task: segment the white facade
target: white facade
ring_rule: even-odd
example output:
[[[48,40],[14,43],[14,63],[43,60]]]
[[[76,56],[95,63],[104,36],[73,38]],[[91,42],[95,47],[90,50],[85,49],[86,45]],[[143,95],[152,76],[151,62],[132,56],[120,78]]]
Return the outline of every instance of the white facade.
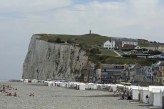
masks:
[[[141,47],[137,45],[135,48],[136,49],[141,49]]]
[[[122,41],[122,46],[123,48],[125,44],[128,45],[132,45],[137,46],[138,44],[138,42],[134,41]]]
[[[106,41],[103,45],[103,48],[111,49],[115,48],[115,41],[108,41],[110,40]]]

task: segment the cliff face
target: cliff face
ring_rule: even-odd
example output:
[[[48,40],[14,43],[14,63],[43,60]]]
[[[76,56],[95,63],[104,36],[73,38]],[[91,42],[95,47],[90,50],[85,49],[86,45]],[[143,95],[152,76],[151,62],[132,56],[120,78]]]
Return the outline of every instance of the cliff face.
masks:
[[[60,44],[49,43],[45,41],[41,40],[39,40],[40,36],[38,35],[33,35],[31,39],[30,46],[29,44],[28,52],[23,65],[23,73],[22,78],[27,79],[34,79],[45,80],[49,78],[66,78],[69,80],[75,80],[75,77],[79,77],[81,74],[83,68],[86,64],[88,60],[88,57],[86,56],[86,52],[84,51],[80,48],[76,46]]]

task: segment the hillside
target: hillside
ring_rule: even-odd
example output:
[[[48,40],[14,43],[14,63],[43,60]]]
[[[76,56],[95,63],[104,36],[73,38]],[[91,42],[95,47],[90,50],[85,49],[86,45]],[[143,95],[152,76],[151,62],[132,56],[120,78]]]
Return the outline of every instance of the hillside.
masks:
[[[95,62],[99,61],[98,62],[114,64],[116,63],[119,64],[119,63],[122,64],[136,63],[140,63],[142,65],[149,65],[156,60],[150,60],[134,58],[123,58],[119,57],[118,59],[117,53],[116,55],[112,50],[105,49],[101,49],[103,48],[101,47],[104,42],[111,39],[111,37],[104,36],[97,34],[93,34],[75,35],[57,34],[36,34],[42,37],[39,38],[39,40],[43,40],[52,43],[57,43],[57,40],[61,39],[60,40],[59,42],[61,42],[60,44],[74,45],[77,46],[81,47],[84,50],[86,50],[88,57],[89,55],[89,60]],[[153,43],[149,41],[144,39],[138,39],[139,46],[143,47],[144,46],[149,46]],[[65,43],[66,42],[68,43]]]

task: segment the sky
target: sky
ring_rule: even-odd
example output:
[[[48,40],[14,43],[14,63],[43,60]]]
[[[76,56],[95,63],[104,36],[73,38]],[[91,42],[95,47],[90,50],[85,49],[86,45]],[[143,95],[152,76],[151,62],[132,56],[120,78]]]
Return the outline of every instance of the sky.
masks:
[[[30,39],[33,34],[43,33],[52,34],[88,34],[90,29],[94,33],[111,37],[122,37],[138,39],[146,39],[151,41],[164,42],[164,31],[163,33],[164,25],[164,0],[0,0],[0,79],[20,79],[22,75],[23,70],[22,66],[27,52],[30,41]]]

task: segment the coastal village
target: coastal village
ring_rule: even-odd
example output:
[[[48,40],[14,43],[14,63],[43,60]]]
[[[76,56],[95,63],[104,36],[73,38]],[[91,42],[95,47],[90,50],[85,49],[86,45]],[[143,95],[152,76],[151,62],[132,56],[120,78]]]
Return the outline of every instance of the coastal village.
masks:
[[[141,107],[143,105],[149,107],[149,108],[153,107],[158,108],[163,108],[164,104],[164,97],[163,93],[164,89],[164,53],[164,44],[155,42],[151,42],[149,46],[139,46],[139,39],[121,38],[111,38],[108,40],[104,41],[104,43],[100,44],[98,48],[94,47],[94,48],[90,48],[88,55],[95,56],[100,55],[99,49],[107,51],[111,51],[115,53],[116,58],[121,58],[125,57],[139,60],[143,60],[150,59],[154,62],[149,65],[143,65],[139,63],[134,62],[126,64],[119,64],[118,62],[110,64],[106,63],[103,63],[103,61],[88,61],[86,65],[82,68],[80,76],[75,76],[75,81],[71,81],[67,78],[63,78],[51,77],[46,80],[30,79],[25,78],[21,80],[27,83],[37,83],[41,82],[47,86],[52,86],[80,90],[101,90],[109,92],[112,96],[119,97],[120,100],[130,100],[131,103],[141,103]],[[52,39],[48,39],[48,43],[52,43],[64,45],[68,45],[79,46],[81,47],[80,43],[77,43],[75,38],[72,38],[66,41],[61,38]],[[86,36],[89,37],[93,37],[91,33]],[[96,50],[91,53],[92,49]],[[78,58],[77,61],[81,61]]]
[[[132,83],[139,85],[163,85],[164,83],[164,60],[163,62],[164,56],[164,44],[154,43],[147,47],[140,47],[138,44],[138,40],[125,38],[111,38],[111,40],[108,40],[102,44],[102,48],[105,49],[114,51],[119,57],[122,57],[124,55],[135,55],[136,58],[143,59],[158,59],[158,61],[154,61],[150,66],[144,66],[137,63],[125,64],[105,64],[101,63],[99,66],[99,68],[96,67],[96,64],[89,62],[86,67],[85,69],[87,72],[84,72],[84,81],[87,82],[109,83],[129,82]],[[158,51],[158,54],[157,52],[151,53],[148,51]],[[88,72],[89,70],[89,73],[86,73]]]

